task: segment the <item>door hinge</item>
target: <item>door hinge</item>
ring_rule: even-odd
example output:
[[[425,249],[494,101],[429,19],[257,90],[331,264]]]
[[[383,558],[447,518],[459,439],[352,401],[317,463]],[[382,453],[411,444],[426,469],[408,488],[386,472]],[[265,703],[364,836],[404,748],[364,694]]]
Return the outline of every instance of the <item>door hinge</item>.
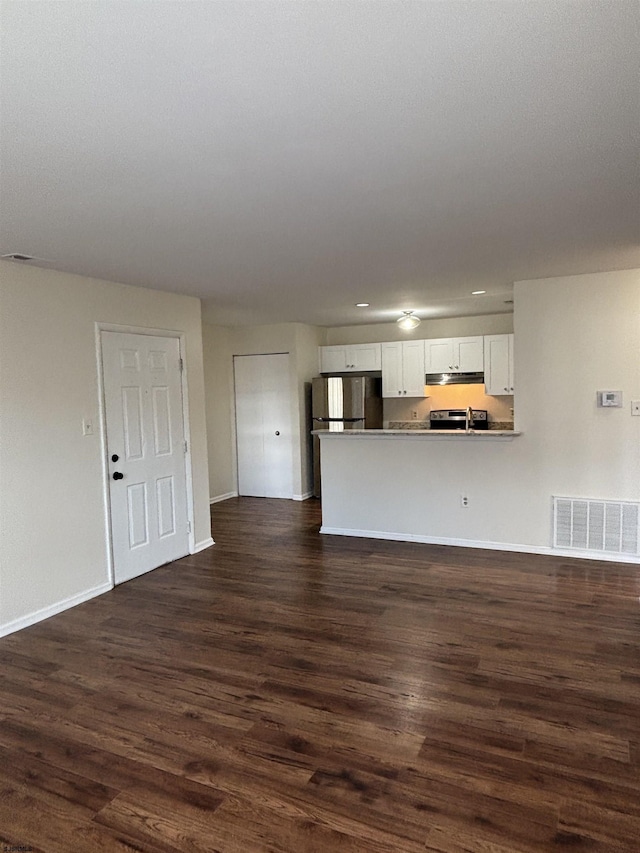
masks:
[[[189,521],[187,521],[187,532],[190,533],[191,533],[191,522]]]
[[[180,357],[179,360],[179,371],[182,373],[184,369],[184,363],[182,357]]]
[[[188,444],[186,440],[184,442],[184,450],[185,454],[188,453]]]

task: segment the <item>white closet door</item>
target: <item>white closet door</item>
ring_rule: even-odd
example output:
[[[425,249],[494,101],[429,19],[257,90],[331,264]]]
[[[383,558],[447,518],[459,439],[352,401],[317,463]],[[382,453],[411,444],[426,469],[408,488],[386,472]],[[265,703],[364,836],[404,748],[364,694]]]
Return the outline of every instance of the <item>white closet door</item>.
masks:
[[[238,470],[238,490],[240,495],[263,497],[292,498],[293,491],[292,474],[292,444],[289,375],[289,354],[234,356],[234,365]]]

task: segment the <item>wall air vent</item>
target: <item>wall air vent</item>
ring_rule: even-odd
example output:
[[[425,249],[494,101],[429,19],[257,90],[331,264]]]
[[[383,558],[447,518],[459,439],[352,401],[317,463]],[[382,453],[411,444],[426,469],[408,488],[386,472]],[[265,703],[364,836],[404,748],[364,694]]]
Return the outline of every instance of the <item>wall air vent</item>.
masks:
[[[558,497],[553,496],[553,548],[579,550],[625,555],[640,555],[640,503],[625,501],[607,501],[591,499]]]
[[[25,254],[15,252],[13,253],[7,253],[0,256],[3,259],[25,261],[29,261],[34,260],[34,256],[30,256]]]

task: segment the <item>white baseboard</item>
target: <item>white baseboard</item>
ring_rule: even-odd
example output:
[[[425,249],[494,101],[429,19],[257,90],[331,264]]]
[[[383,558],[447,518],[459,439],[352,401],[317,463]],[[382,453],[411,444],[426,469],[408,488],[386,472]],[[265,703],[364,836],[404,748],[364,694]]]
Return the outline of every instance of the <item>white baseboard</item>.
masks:
[[[323,526],[319,529],[321,534],[419,543],[515,552],[593,560],[635,564],[640,566],[640,558],[635,555],[603,553],[598,551],[584,550],[585,551],[555,549],[547,546],[536,546],[479,540],[469,540],[452,538],[423,536],[414,534],[340,528]]]
[[[89,600],[113,589],[113,585],[109,582],[107,582],[78,594],[36,611],[7,623],[0,625],[0,637],[7,635],[37,623],[57,614]]]
[[[235,498],[239,496],[237,490],[210,498],[210,505],[219,502],[227,500],[231,498]],[[292,500],[299,501],[303,501],[312,498],[314,493],[310,491],[302,494],[292,495]]]
[[[210,537],[206,539],[194,544],[193,550],[189,553],[196,554],[214,545],[215,544],[214,539]]]
[[[233,491],[210,498],[210,505],[219,502],[224,501],[231,498],[238,497],[238,491]]]
[[[627,554],[596,551],[594,550],[578,550],[558,549],[549,547],[545,549],[540,548],[539,550],[527,549],[531,553],[547,554],[553,556],[602,561],[640,565],[640,556]],[[508,550],[516,550],[510,548]]]

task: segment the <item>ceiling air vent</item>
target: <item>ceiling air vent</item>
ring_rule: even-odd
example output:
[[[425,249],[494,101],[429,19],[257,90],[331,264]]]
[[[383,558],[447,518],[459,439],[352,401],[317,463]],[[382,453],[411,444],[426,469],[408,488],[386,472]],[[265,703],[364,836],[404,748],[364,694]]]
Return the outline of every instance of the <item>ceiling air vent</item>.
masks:
[[[623,501],[605,501],[592,499],[553,497],[553,547],[560,549],[582,550],[625,555],[638,555],[640,551],[640,503]]]

